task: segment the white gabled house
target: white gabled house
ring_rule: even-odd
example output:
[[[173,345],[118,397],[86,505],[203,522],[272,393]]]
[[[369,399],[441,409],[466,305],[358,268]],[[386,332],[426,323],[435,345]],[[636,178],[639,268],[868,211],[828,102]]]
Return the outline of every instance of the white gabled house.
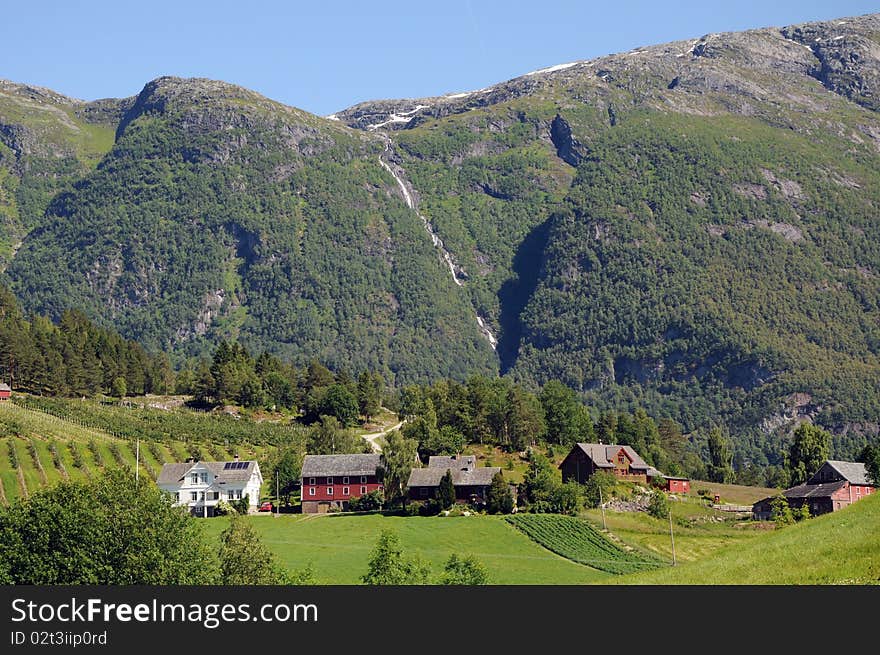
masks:
[[[237,456],[234,461],[220,462],[189,461],[182,463],[165,463],[157,480],[158,487],[175,496],[178,505],[187,506],[193,515],[208,517],[214,515],[216,506],[221,500],[228,502],[248,497],[250,511],[256,510],[260,500],[260,492],[263,480],[257,460],[240,461]]]

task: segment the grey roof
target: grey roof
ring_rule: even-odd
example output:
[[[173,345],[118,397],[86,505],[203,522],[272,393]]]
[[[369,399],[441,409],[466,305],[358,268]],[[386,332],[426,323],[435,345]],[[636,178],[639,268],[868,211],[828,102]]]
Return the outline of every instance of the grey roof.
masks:
[[[501,471],[501,467],[478,467],[466,470],[457,469],[443,469],[436,466],[412,469],[408,482],[408,487],[437,487],[447,470],[452,471],[453,486],[486,486],[490,485],[495,474]]]
[[[302,477],[375,475],[382,462],[382,454],[345,454],[341,455],[306,455],[303,462],[301,473]]]
[[[215,483],[247,482],[257,467],[257,460],[242,460],[240,464],[246,464],[245,467],[234,469],[225,468],[225,465],[232,462],[206,462],[206,461],[164,464],[157,480],[157,484],[175,484],[181,481],[189,471],[198,465],[202,465],[212,473]]]
[[[832,460],[827,460],[827,464],[840,474],[841,477],[852,484],[857,484],[864,485],[871,484],[867,477],[867,471],[864,463]]]
[[[609,444],[577,443],[576,445],[593,461],[595,465],[601,468],[614,468],[613,460],[617,453],[622,449],[625,451],[631,461],[631,468],[643,470],[647,471],[651,467],[629,446],[623,445]]]
[[[664,473],[653,467],[648,467],[647,473],[648,477],[655,477],[660,476],[667,480],[680,480],[689,481],[689,477],[668,475]]]
[[[822,498],[831,497],[834,492],[846,487],[847,481],[839,481],[837,482],[818,484],[804,484],[793,487],[782,492],[782,495],[788,498]]]
[[[0,391],[11,391],[11,389],[9,385],[5,383],[0,383]]]
[[[451,456],[429,456],[428,468],[440,468],[445,472],[446,469],[472,469],[477,467],[475,455],[453,455]]]

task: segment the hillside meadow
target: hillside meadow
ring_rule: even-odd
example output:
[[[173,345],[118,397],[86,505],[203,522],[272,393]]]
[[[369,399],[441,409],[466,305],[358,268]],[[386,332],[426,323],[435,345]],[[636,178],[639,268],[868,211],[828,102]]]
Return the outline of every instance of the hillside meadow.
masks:
[[[579,585],[597,582],[608,578],[609,574],[572,562],[541,547],[499,517],[491,516],[445,517],[403,517],[378,515],[343,515],[309,516],[283,514],[276,518],[268,515],[248,517],[261,538],[284,566],[293,570],[312,564],[318,582],[322,584],[359,584],[360,578],[367,570],[370,553],[383,529],[392,529],[398,534],[405,553],[419,556],[430,564],[434,575],[438,575],[451,554],[476,556],[486,567],[490,584],[514,585],[519,584]],[[204,521],[206,534],[215,541],[229,521],[219,518]]]
[[[710,556],[670,568],[616,578],[614,582],[632,584],[834,584],[880,584],[880,493],[865,498],[842,510],[764,534],[747,542],[733,543]]]

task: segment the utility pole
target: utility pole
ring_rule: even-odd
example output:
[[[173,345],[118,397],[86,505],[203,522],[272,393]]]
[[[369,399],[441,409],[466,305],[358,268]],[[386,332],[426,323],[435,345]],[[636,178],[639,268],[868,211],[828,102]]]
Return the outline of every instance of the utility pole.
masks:
[[[136,488],[139,482],[139,436],[136,441]]]
[[[600,501],[600,505],[602,514],[603,522],[603,529],[607,532],[607,526],[606,521],[605,510],[602,493],[601,487],[599,484]]]
[[[276,507],[275,518],[278,518],[280,509],[280,505],[279,482],[279,473],[276,469]]]
[[[671,511],[670,507],[669,514],[670,536],[671,540],[672,550],[672,565],[675,566],[676,564],[676,559],[674,538]]]

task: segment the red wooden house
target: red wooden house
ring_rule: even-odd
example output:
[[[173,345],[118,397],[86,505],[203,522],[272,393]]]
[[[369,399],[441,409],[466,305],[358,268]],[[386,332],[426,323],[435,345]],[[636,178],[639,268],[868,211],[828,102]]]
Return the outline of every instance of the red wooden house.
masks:
[[[572,480],[582,484],[597,471],[611,472],[620,479],[648,483],[648,472],[651,468],[630,446],[609,444],[577,443],[559,466],[561,470],[563,483]]]
[[[831,460],[827,460],[806,483],[785,490],[781,494],[786,500],[791,508],[797,509],[806,504],[812,516],[839,510],[862,498],[875,492],[877,487],[868,480],[865,465],[861,463]],[[771,505],[773,498],[769,497],[756,502],[753,506],[753,515],[758,520],[770,520],[772,516]]]
[[[347,510],[349,500],[383,488],[380,478],[380,469],[382,465],[382,456],[378,454],[348,454],[344,455],[306,455],[303,462],[301,475],[302,513],[318,513],[327,512],[332,508]]]
[[[7,400],[11,397],[11,389],[9,385],[5,383],[0,383],[0,401]]]

